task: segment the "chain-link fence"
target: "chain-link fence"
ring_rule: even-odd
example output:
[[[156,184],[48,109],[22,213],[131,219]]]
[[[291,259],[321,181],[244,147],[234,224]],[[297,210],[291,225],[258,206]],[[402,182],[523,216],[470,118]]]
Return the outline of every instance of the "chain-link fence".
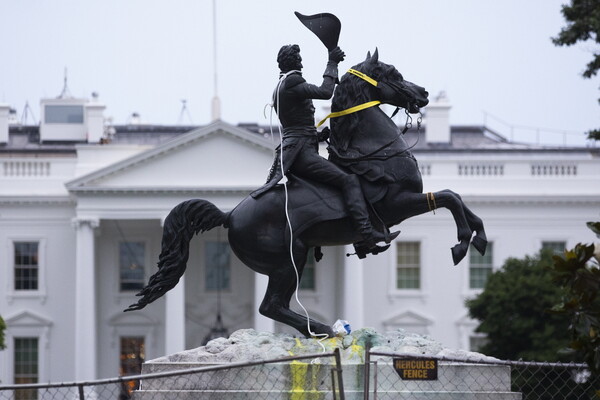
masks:
[[[343,381],[339,351],[326,353],[282,358],[273,360],[208,366],[191,368],[189,364],[169,364],[168,369],[177,369],[166,372],[151,372],[140,375],[93,381],[89,382],[0,386],[0,400],[106,400],[111,399],[122,400],[211,399],[251,399],[255,400],[272,399],[310,400],[325,399],[344,400]],[[161,369],[157,362],[148,369]]]
[[[469,399],[494,400],[498,399],[523,400],[561,400],[600,399],[595,394],[600,388],[600,379],[591,376],[585,364],[547,363],[497,360],[490,357],[474,357],[473,353],[464,353],[465,358],[453,358],[408,354],[398,354],[372,351],[368,351],[365,360],[366,367],[364,384],[365,390],[365,399],[383,400],[388,399]]]
[[[473,353],[464,353],[465,357],[458,358],[366,351],[364,364],[341,364],[339,350],[333,352],[281,358],[272,360],[207,366],[199,367],[183,363],[150,363],[145,365],[144,374],[89,382],[0,386],[0,400],[109,400],[217,399],[356,400],[414,399],[467,400],[565,400],[594,399],[596,390],[600,390],[600,379],[592,377],[584,364],[573,364],[503,361],[487,357],[473,357]]]

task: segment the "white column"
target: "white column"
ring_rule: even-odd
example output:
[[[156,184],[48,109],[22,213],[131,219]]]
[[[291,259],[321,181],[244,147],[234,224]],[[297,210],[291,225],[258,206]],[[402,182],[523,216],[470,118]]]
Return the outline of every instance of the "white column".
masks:
[[[76,260],[75,283],[75,341],[74,345],[75,365],[75,377],[76,381],[96,379],[98,349],[97,344],[95,273],[95,246],[94,229],[98,227],[99,223],[98,219],[83,219],[77,218],[72,221],[76,231]]]
[[[165,351],[167,355],[173,354],[185,350],[185,278],[183,275],[176,286],[166,293],[165,322]]]
[[[343,298],[343,315],[339,318],[347,320],[350,324],[353,331],[364,327],[364,286],[363,282],[364,270],[363,261],[356,256],[344,257],[343,274],[344,279]],[[352,245],[349,245],[344,248],[344,253],[354,253],[355,251]]]
[[[259,311],[260,304],[261,304],[266,292],[268,284],[268,278],[266,275],[255,273],[254,294],[254,330],[261,332],[274,332],[275,326],[275,321],[260,314]]]
[[[183,275],[176,286],[165,294],[165,353],[168,355],[180,352],[185,350],[185,275]],[[166,215],[160,219],[160,227],[164,227]]]

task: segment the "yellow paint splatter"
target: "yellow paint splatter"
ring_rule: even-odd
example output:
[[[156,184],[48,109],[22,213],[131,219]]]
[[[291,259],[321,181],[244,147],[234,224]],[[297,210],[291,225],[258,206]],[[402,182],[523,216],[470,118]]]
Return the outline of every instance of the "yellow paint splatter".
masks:
[[[290,363],[291,374],[292,380],[292,392],[304,392],[306,384],[307,372],[309,364],[295,360]]]
[[[295,360],[290,363],[291,378],[292,378],[291,400],[297,400],[320,399],[324,398],[325,392],[320,391],[318,390],[319,380],[319,373],[321,365],[317,364],[310,364]],[[310,368],[310,378],[308,375],[308,371]]]

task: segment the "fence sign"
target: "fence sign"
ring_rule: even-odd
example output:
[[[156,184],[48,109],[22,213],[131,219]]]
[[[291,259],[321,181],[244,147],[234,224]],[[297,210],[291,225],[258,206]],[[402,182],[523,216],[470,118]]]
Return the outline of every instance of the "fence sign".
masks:
[[[399,375],[404,380],[438,380],[438,360],[434,359],[414,358],[394,358],[393,361],[394,368]]]

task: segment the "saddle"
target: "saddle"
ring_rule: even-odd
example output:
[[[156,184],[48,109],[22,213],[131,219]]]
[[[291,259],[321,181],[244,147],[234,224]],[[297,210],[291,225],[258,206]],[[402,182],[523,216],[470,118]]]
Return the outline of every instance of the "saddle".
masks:
[[[287,176],[288,206],[290,221],[293,228],[294,235],[298,235],[315,224],[326,221],[349,217],[340,191],[335,188],[322,183],[304,179],[288,172]],[[375,201],[382,198],[386,190],[382,186],[363,180],[362,185],[369,207]],[[388,230],[376,214],[372,206],[369,210],[372,225],[377,229]],[[368,253],[377,254],[386,250],[389,246],[379,246],[374,250],[370,251],[356,247],[356,254],[363,259]],[[280,196],[285,196],[282,183],[271,186],[270,191],[279,192]],[[318,262],[322,257],[321,247],[315,247],[315,258]],[[285,233],[288,238],[290,233],[288,228]]]
[[[290,221],[294,231],[294,235],[300,235],[303,231],[317,223],[325,221],[344,218],[348,216],[345,207],[341,193],[335,188],[318,182],[310,181],[289,173],[287,174],[288,208]],[[283,185],[279,184],[274,186],[271,190],[280,191],[282,196],[284,195]]]

